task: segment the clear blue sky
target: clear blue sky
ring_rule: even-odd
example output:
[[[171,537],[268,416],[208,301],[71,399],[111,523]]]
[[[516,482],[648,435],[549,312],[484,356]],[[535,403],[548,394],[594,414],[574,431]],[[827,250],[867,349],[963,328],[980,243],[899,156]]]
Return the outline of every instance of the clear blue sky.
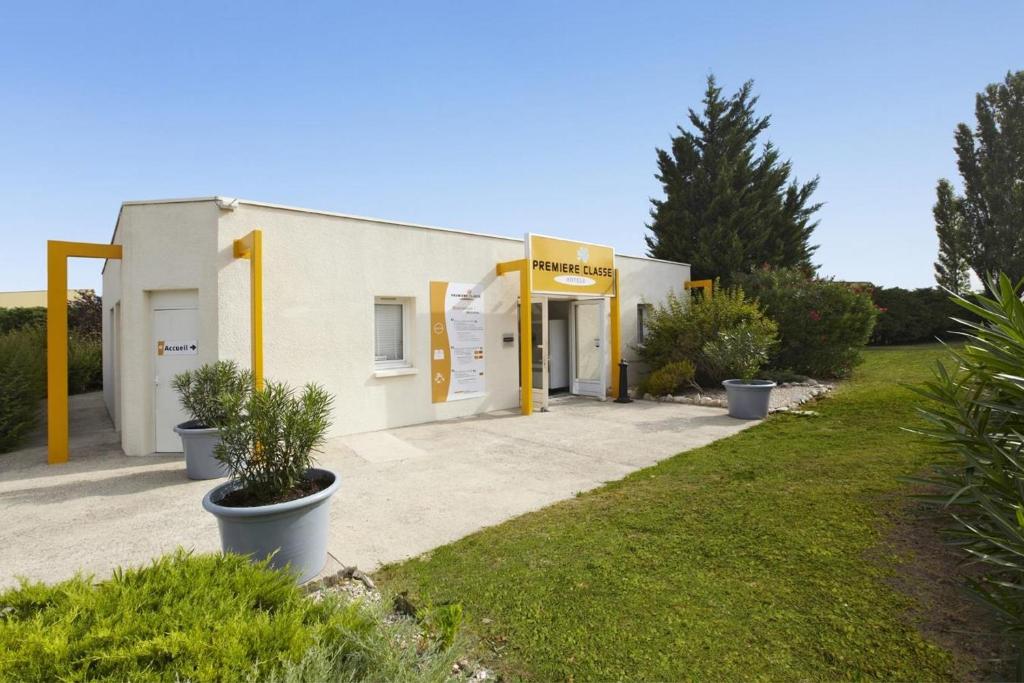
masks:
[[[659,195],[653,149],[665,146],[689,106],[698,106],[706,75],[713,71],[730,92],[745,79],[755,78],[761,111],[774,117],[769,136],[793,162],[800,179],[821,175],[818,261],[824,274],[887,285],[930,286],[936,246],[930,212],[937,177],[954,176],[953,129],[958,121],[973,121],[974,94],[1012,69],[1024,69],[1024,2],[817,2],[714,3],[570,2],[295,3],[218,5],[202,2],[5,3],[0,12],[0,290],[44,288],[46,238],[108,242],[122,200],[216,194],[508,235],[534,231],[611,244],[623,253],[641,254],[650,197]],[[99,288],[99,264],[81,260],[71,269],[71,286]]]

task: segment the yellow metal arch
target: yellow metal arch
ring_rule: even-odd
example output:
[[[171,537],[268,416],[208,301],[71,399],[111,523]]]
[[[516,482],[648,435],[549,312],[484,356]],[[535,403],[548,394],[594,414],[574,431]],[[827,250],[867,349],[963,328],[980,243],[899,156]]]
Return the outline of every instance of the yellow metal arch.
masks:
[[[684,290],[701,289],[705,299],[710,299],[713,294],[713,280],[709,279],[701,279],[703,280],[687,281],[684,284]]]
[[[69,257],[86,258],[122,259],[122,245],[58,241],[50,240],[47,245],[47,439],[49,464],[66,463],[69,457],[68,372],[67,264]]]

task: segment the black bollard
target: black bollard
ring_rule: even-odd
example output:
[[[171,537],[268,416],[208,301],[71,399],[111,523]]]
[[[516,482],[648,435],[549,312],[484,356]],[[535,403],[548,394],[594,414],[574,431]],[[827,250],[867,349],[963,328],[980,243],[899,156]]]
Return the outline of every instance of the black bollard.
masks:
[[[628,363],[624,360],[620,360],[619,367],[619,389],[618,396],[614,402],[619,403],[631,403],[632,401],[628,394]]]

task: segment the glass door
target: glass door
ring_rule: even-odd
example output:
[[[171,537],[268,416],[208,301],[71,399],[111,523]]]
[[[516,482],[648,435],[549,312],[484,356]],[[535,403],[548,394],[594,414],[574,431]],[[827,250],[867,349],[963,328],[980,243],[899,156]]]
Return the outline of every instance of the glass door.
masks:
[[[605,299],[600,299],[573,301],[570,319],[571,349],[572,393],[604,399],[607,391],[606,366],[606,350]]]
[[[549,386],[548,372],[549,368],[548,325],[548,302],[546,297],[531,297],[531,322],[532,326],[531,341],[532,388],[533,406],[535,410],[540,411],[546,410],[548,406]]]

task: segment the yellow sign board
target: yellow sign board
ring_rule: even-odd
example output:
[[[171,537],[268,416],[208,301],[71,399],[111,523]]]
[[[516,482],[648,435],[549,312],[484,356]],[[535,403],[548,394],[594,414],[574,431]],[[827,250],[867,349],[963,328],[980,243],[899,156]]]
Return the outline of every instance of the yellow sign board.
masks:
[[[610,247],[549,237],[529,233],[526,240],[528,260],[531,268],[532,284],[531,289],[533,293],[603,296],[615,296],[614,250]]]
[[[486,317],[483,302],[483,285],[475,283],[457,283],[438,281],[430,281],[431,371],[432,403],[438,403],[479,397],[485,395],[485,363],[484,354]]]

